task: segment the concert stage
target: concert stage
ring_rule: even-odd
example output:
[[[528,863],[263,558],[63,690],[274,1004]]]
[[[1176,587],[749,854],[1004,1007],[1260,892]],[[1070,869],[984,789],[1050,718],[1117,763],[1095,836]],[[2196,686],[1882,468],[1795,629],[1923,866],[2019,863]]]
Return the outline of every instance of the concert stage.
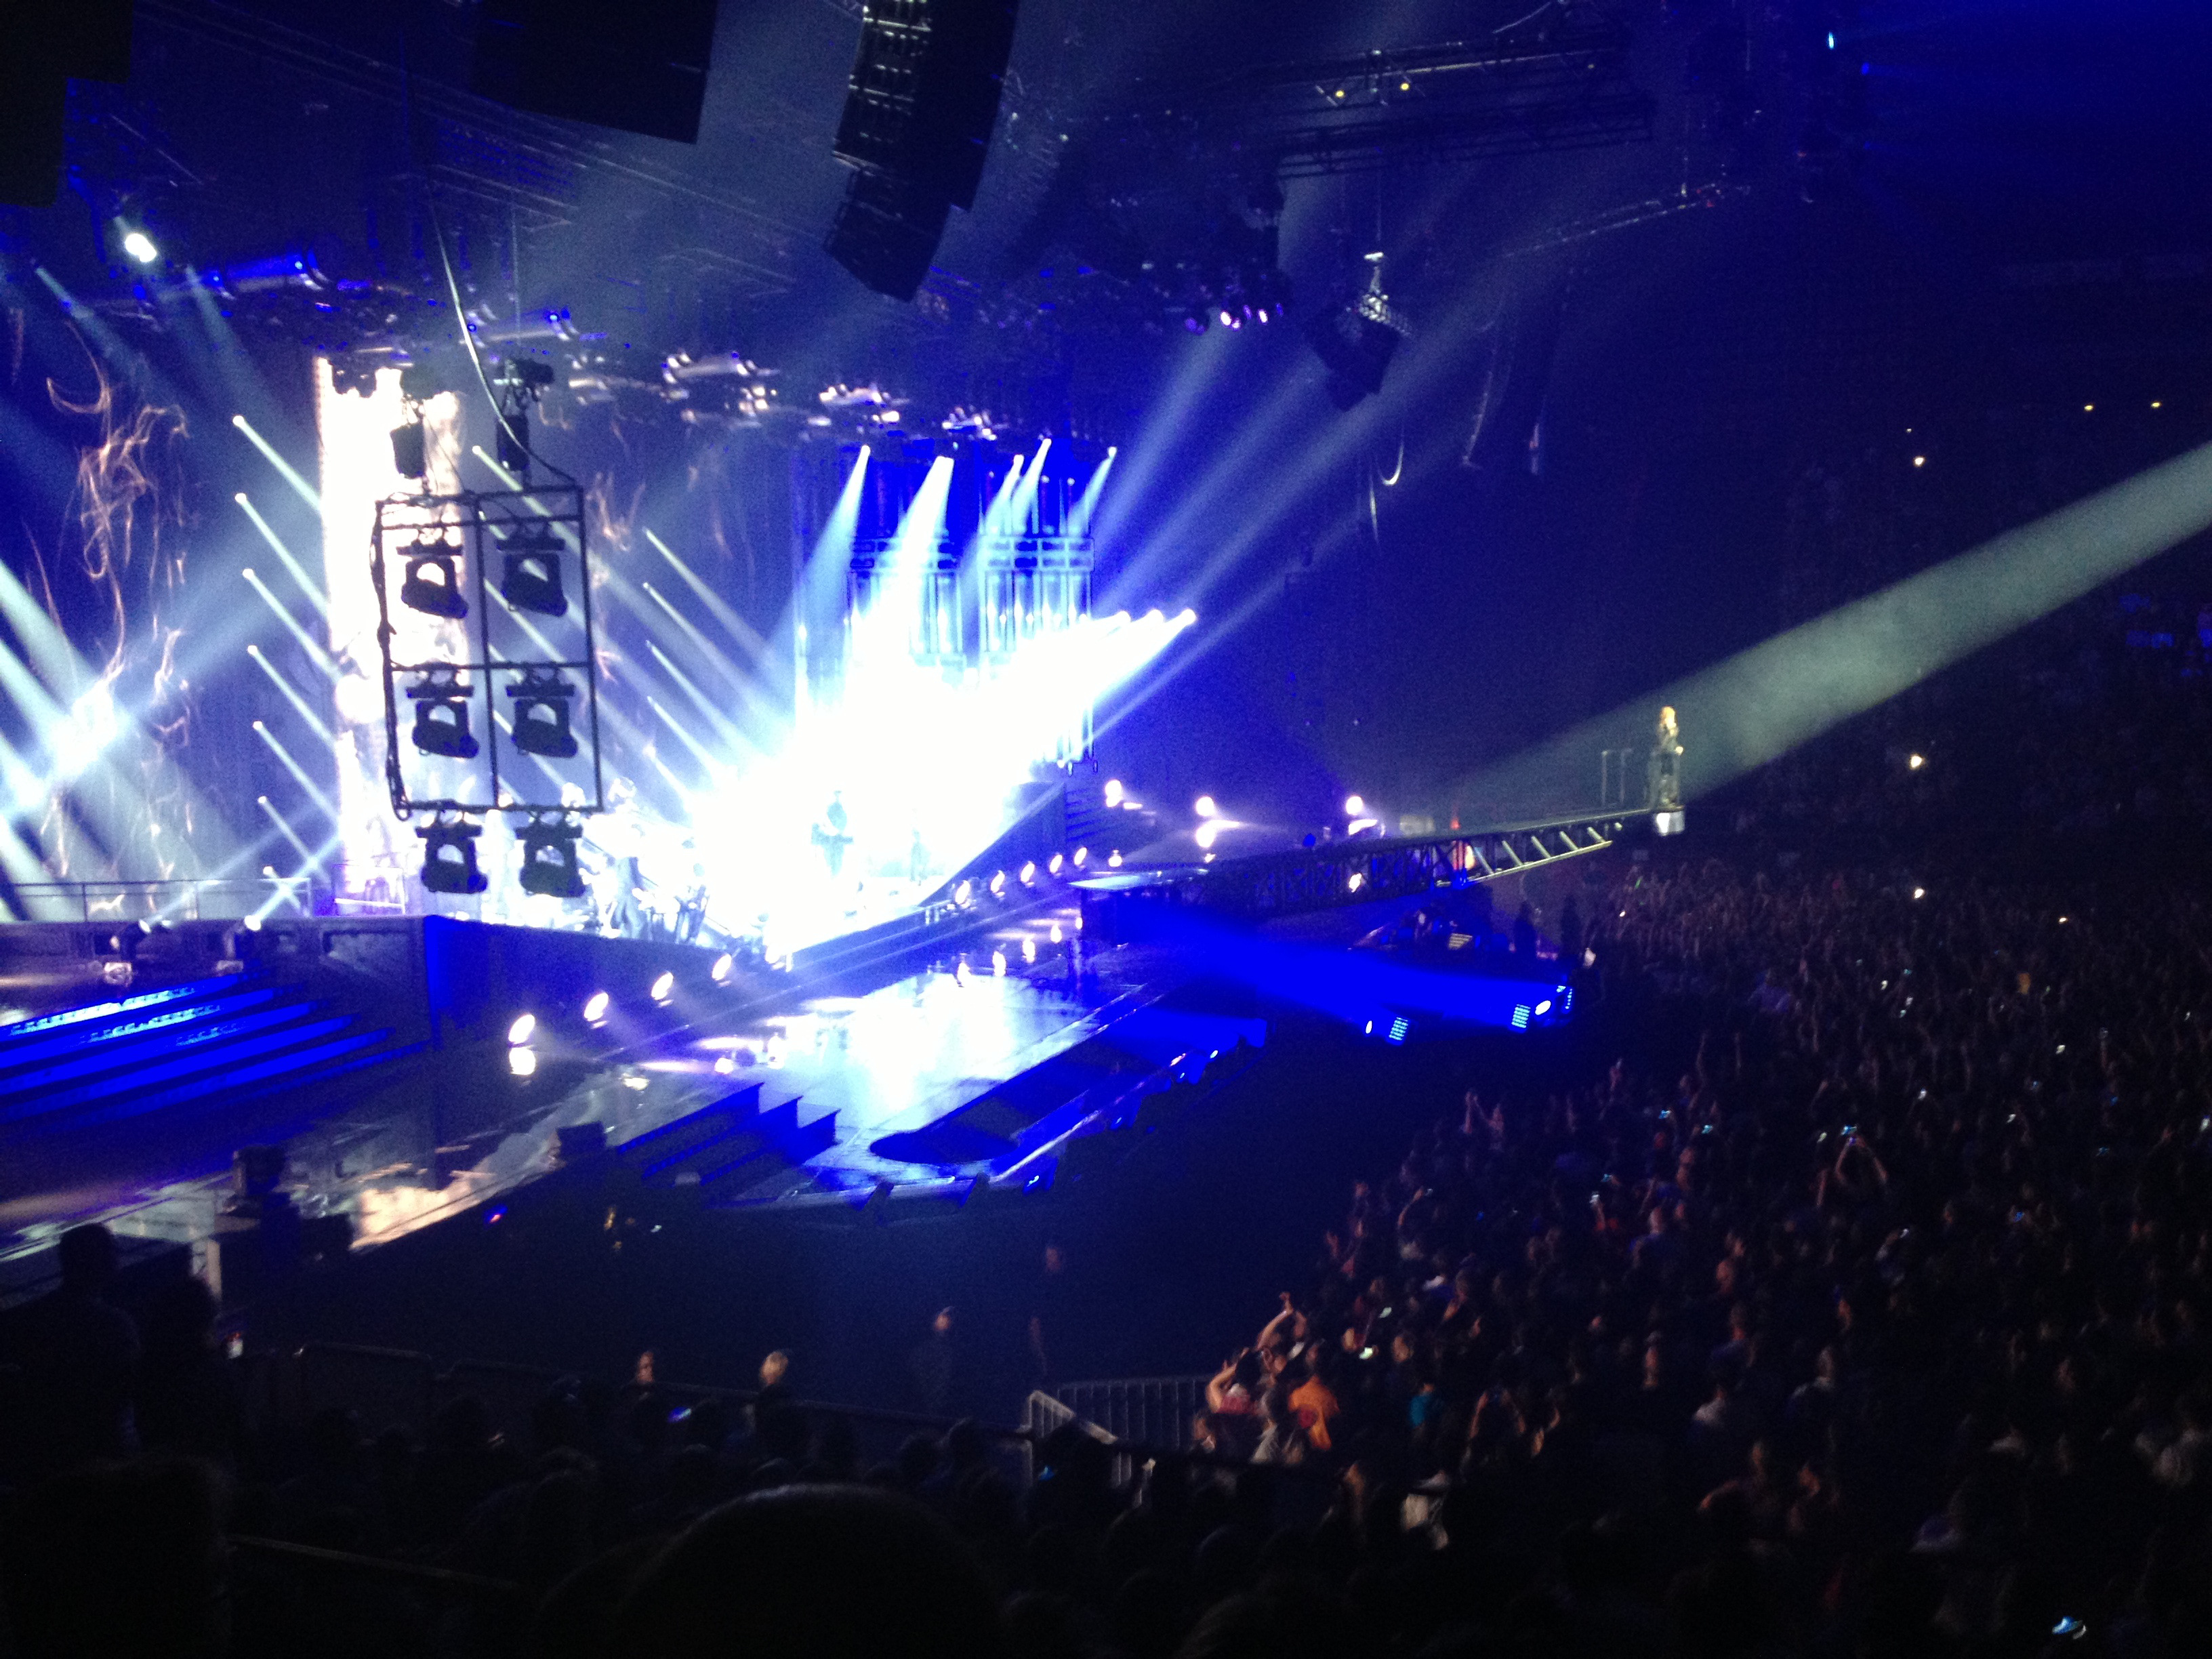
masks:
[[[1568,1017],[1571,976],[1557,960],[1437,943],[1442,964],[1375,947],[1484,883],[1607,846],[1617,820],[1116,872],[1072,883],[1039,870],[904,915],[776,968],[690,946],[425,917],[320,918],[131,926],[27,923],[0,928],[0,976],[19,1018],[0,1030],[0,1302],[45,1284],[54,1237],[69,1224],[99,1218],[139,1251],[182,1249],[235,1300],[298,1255],[370,1247],[497,1200],[520,1184],[583,1164],[719,1208],[860,1205],[881,1195],[1048,1186],[1072,1144],[1130,1125],[1155,1096],[1218,1076],[1267,1039],[1266,1008],[1305,1008],[1389,1042],[1453,1024],[1537,1029]],[[234,1152],[283,1146],[282,1200],[235,1191]]]

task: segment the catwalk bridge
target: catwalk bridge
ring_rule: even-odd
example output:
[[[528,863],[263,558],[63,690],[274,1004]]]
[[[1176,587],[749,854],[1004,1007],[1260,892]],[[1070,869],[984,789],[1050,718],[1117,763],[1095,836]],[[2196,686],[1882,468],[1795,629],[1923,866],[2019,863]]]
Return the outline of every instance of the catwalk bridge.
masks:
[[[1243,920],[1259,921],[1466,886],[1604,850],[1653,813],[1617,811],[1425,836],[1350,840],[1279,852],[1220,858],[1207,865],[1120,872],[1082,884],[1092,894],[1188,904]],[[1664,833],[1679,831],[1680,814],[1668,814]]]

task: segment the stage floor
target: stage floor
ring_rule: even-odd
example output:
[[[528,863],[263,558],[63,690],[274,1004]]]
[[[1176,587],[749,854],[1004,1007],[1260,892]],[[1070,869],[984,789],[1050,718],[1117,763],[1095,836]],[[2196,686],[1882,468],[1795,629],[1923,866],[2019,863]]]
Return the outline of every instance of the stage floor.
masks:
[[[845,1202],[886,1181],[903,1186],[954,1181],[944,1168],[883,1158],[869,1149],[883,1135],[922,1128],[1091,1037],[1126,1012],[1161,994],[1163,963],[1152,952],[1085,949],[1073,908],[1033,915],[896,979],[857,994],[807,997],[785,1007],[693,1027],[611,1063],[541,1049],[543,1092],[523,1091],[506,1121],[462,1145],[440,1145],[434,1076],[417,1074],[324,1121],[288,1133],[288,1187],[302,1216],[348,1215],[357,1248],[380,1244],[485,1202],[559,1167],[559,1130],[598,1121],[616,1149],[758,1082],[764,1110],[793,1102],[800,1126],[829,1124],[827,1147],[745,1189],[745,1205]],[[228,1173],[118,1168],[111,1179],[46,1188],[31,1180],[0,1203],[0,1302],[35,1287],[50,1270],[52,1243],[65,1226],[100,1219],[127,1241],[190,1246],[200,1271],[218,1276],[216,1239],[238,1224],[222,1213],[232,1190]]]

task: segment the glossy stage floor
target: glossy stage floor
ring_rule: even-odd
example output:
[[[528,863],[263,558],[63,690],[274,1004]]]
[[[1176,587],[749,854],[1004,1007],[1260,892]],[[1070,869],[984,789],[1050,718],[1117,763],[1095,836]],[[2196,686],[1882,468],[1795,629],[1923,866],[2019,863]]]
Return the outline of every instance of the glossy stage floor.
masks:
[[[1063,893],[933,949],[924,939],[828,975],[755,974],[751,983],[706,982],[711,969],[677,962],[708,996],[660,991],[588,1023],[538,1015],[526,1042],[509,1042],[518,1013],[552,1005],[517,963],[599,945],[599,961],[567,983],[644,981],[676,946],[640,964],[621,942],[477,928],[512,938],[517,962],[479,969],[473,1036],[431,923],[425,1036],[378,1004],[384,1025],[348,1039],[339,1011],[300,996],[296,1018],[241,1006],[271,996],[265,967],[108,999],[80,990],[66,1009],[0,1030],[0,1303],[21,1298],[50,1280],[52,1241],[65,1226],[99,1218],[139,1251],[181,1246],[218,1282],[257,1224],[237,1201],[231,1154],[239,1145],[282,1142],[288,1209],[312,1241],[368,1248],[497,1200],[516,1186],[593,1158],[617,1178],[698,1190],[699,1202],[720,1208],[860,1204],[880,1188],[1042,1184],[1068,1139],[1127,1118],[1144,1097],[1238,1044],[1264,1042],[1263,1022],[1176,1006],[1184,976],[1161,951],[1087,947],[1073,894]],[[289,1055],[357,1043],[357,1073],[270,1089],[258,1103],[223,1085],[244,1068],[217,1072],[198,1103],[188,1084],[143,1108],[144,1061],[131,1072],[132,1091],[55,1088],[107,1062],[79,1056],[162,1044],[165,1057],[205,1033],[236,1045],[259,1022]],[[88,1097],[68,1122],[55,1102]]]

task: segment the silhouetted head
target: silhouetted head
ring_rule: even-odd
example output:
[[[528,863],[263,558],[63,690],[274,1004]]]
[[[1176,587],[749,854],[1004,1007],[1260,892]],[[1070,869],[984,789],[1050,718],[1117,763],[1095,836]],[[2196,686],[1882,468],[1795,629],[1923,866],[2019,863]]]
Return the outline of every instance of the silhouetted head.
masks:
[[[677,1659],[716,1652],[805,1655],[810,1659],[1004,1659],[1006,1645],[995,1601],[976,1564],[950,1529],[912,1500],[860,1486],[811,1486],[763,1491],[717,1509],[678,1535],[638,1577],[617,1619],[624,1659]]]
[[[118,1252],[113,1236],[104,1224],[90,1224],[70,1229],[62,1234],[57,1247],[63,1288],[79,1295],[95,1296],[102,1293],[116,1275]]]

